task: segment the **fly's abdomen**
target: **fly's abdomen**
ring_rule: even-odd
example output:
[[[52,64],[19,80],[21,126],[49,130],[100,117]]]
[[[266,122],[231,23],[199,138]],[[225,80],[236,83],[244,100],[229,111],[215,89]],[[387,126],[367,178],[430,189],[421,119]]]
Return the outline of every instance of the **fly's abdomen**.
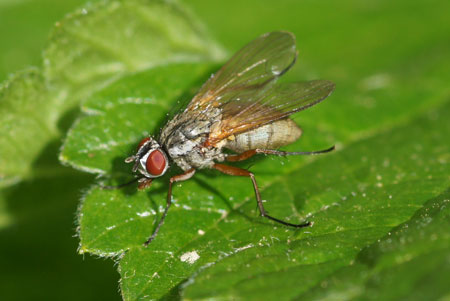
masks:
[[[285,118],[247,132],[236,135],[233,140],[228,139],[225,147],[239,153],[249,150],[256,149],[276,149],[280,147],[294,142],[300,137],[302,132],[295,122],[288,118]]]

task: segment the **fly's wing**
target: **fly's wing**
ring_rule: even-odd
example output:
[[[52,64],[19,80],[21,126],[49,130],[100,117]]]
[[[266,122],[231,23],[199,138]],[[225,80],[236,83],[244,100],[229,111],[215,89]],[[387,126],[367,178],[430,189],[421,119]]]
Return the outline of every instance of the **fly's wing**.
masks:
[[[319,102],[328,96],[334,90],[334,84],[328,81],[314,81],[279,85],[274,83],[276,79],[287,71],[295,62],[296,57],[295,38],[290,32],[273,32],[265,34],[251,42],[239,51],[214,75],[204,84],[198,93],[189,104],[185,111],[190,111],[192,118],[202,118],[214,109],[220,109],[221,121],[213,125],[206,144],[213,145],[232,135],[244,132],[263,125],[286,117],[293,113],[307,108]]]
[[[251,91],[255,91],[261,89],[266,86],[289,69],[295,62],[296,56],[295,37],[291,33],[278,31],[265,34],[254,40],[240,50],[215,74],[204,84],[198,93],[187,106],[186,110],[201,112],[206,110],[212,106],[219,107],[231,101],[233,101],[241,94],[247,94]]]
[[[244,91],[239,96],[234,98],[221,106],[222,112],[222,120],[218,123],[214,125],[207,142],[210,145],[214,145],[226,138],[232,135],[242,133],[280,119],[285,118],[294,113],[303,110],[316,104],[324,99],[331,94],[335,87],[334,83],[324,80],[314,80],[314,81],[280,84],[276,84],[268,86],[264,89],[250,90]]]

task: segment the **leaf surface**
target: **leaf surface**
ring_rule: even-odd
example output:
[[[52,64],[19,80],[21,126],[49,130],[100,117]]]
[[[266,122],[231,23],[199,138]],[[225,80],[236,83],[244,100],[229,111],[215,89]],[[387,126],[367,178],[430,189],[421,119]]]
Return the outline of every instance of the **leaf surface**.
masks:
[[[449,97],[448,83],[450,79],[448,3],[444,1],[425,2],[383,1],[369,4],[360,2],[271,2],[251,0],[244,5],[234,0],[221,3],[193,0],[191,4],[228,48],[235,50],[264,32],[282,29],[294,32],[300,52],[299,61],[281,80],[288,81],[327,79],[337,83],[337,91],[321,104],[293,116],[305,132],[301,140],[285,148],[289,150],[316,150],[337,143],[337,151],[323,156],[304,158],[280,158],[260,157],[241,165],[255,173],[268,211],[274,216],[296,222],[306,219],[315,222],[311,228],[295,230],[279,226],[258,216],[251,184],[248,179],[225,176],[212,171],[200,171],[193,180],[174,186],[175,202],[160,233],[146,250],[142,244],[152,232],[164,208],[168,176],[155,181],[149,191],[139,192],[133,186],[117,191],[100,190],[95,183],[85,192],[79,214],[80,252],[113,257],[118,262],[122,295],[126,300],[166,298],[205,299],[370,299],[383,300],[443,298],[448,295],[448,225]],[[70,129],[60,155],[61,161],[75,168],[102,175],[99,182],[118,184],[131,179],[130,167],[122,161],[134,152],[139,139],[149,134],[156,135],[172,111],[190,99],[223,57],[223,51],[208,36],[190,12],[172,1],[105,1],[79,10],[57,24],[44,57],[44,66],[18,74],[0,87],[0,175],[5,186],[27,177],[36,179],[31,185],[11,186],[0,199],[0,209],[27,195],[31,201],[46,188],[58,185],[49,198],[56,202],[74,197],[83,180],[55,166],[54,158],[64,132],[78,115],[80,102],[83,114]],[[0,215],[0,223],[9,223],[9,213]],[[42,208],[33,212],[51,211],[52,206]],[[24,250],[19,237],[16,250]],[[34,226],[24,236],[33,235]],[[47,236],[46,245],[55,239]]]
[[[296,67],[285,75],[286,80],[314,79],[317,68],[324,68],[319,78],[336,79],[337,92],[316,107],[295,115],[294,119],[302,125],[304,132],[302,139],[285,149],[308,150],[320,149],[337,142],[338,150],[334,153],[312,158],[258,158],[241,166],[250,168],[255,174],[270,214],[296,223],[306,219],[315,222],[311,228],[295,230],[279,226],[258,216],[251,183],[248,179],[225,176],[208,170],[197,173],[192,180],[176,185],[173,192],[175,202],[160,233],[147,249],[141,245],[153,231],[165,205],[168,176],[156,180],[148,191],[141,192],[132,187],[117,191],[106,191],[93,186],[84,198],[79,220],[80,224],[81,251],[119,258],[122,296],[127,300],[182,297],[186,299],[277,299],[334,297],[340,294],[346,298],[367,296],[367,291],[384,271],[378,264],[393,255],[383,245],[394,233],[399,242],[410,234],[411,261],[424,259],[419,246],[426,242],[419,236],[398,231],[406,224],[414,223],[435,199],[445,203],[445,191],[449,188],[448,163],[449,144],[445,138],[450,130],[446,117],[450,112],[445,81],[450,77],[447,68],[450,62],[444,55],[449,45],[442,40],[442,32],[431,34],[427,32],[405,38],[405,42],[395,52],[388,52],[384,45],[362,44],[364,51],[349,57],[343,53],[351,50],[348,40],[342,40],[332,31],[304,41],[314,49],[323,49],[318,53],[301,56]],[[105,182],[117,184],[131,179],[130,167],[122,161],[134,152],[138,141],[148,134],[156,135],[166,119],[165,114],[190,97],[215,67],[208,65],[178,63],[135,74],[115,82],[90,98],[82,109],[89,114],[70,131],[62,156],[73,166],[111,176]],[[427,250],[439,254],[427,269],[417,271],[398,294],[381,282],[379,296],[394,299],[413,287],[414,281],[430,273],[445,271],[442,244]],[[397,12],[382,19],[390,24],[415,26],[411,16]],[[354,29],[353,34],[357,36],[379,28],[381,18],[367,18],[364,27]],[[389,43],[399,37],[387,27],[378,32]],[[440,297],[448,293],[443,282],[439,282],[435,291]],[[399,269],[393,280],[399,282],[409,271]],[[445,233],[436,228],[428,230],[445,239]],[[393,261],[385,267],[385,274],[396,268]],[[401,252],[401,244],[393,245],[393,253]],[[332,44],[335,51],[323,47],[325,41]],[[436,223],[441,224],[444,220],[436,215]],[[297,28],[297,38],[304,36]],[[375,61],[381,50],[384,56]],[[311,60],[302,65],[302,58]]]
[[[272,215],[286,218],[292,222],[298,222],[306,218],[314,222],[314,227],[300,230],[288,229],[257,217],[253,193],[249,179],[233,178],[206,171],[196,174],[195,179],[178,185],[174,190],[175,204],[157,238],[147,249],[141,245],[151,233],[164,207],[167,177],[157,180],[149,191],[139,193],[134,186],[122,190],[108,191],[93,187],[85,197],[80,216],[81,251],[104,256],[117,256],[125,253],[120,262],[123,296],[130,300],[148,296],[154,298],[165,296],[170,290],[184,282],[185,297],[192,299],[217,297],[230,298],[237,297],[259,299],[265,296],[279,297],[281,291],[285,292],[282,298],[294,298],[299,296],[354,262],[362,251],[387,235],[390,230],[406,222],[429,200],[445,191],[449,184],[448,167],[448,145],[442,144],[450,130],[445,118],[450,112],[448,104],[440,109],[376,135],[350,143],[341,151],[319,157],[314,161],[291,158],[287,161],[264,159],[251,168],[262,186],[266,207]],[[94,102],[87,101],[85,111],[91,111],[88,105],[93,104],[97,113],[81,120],[69,135],[64,151],[78,166],[118,175],[122,181],[130,180],[131,174],[123,159],[133,152],[138,142],[146,133],[157,133],[159,126],[149,115],[162,119],[170,104],[178,99],[177,94],[165,94],[157,89],[173,90],[170,81],[151,92],[147,90],[146,95],[161,95],[161,105],[152,104],[152,96],[145,102],[134,92],[126,92],[138,97],[124,100],[119,96],[130,88],[127,78],[105,89]],[[193,70],[198,70],[198,77],[204,77],[205,66],[180,64],[164,67],[173,75],[179,75],[187,83],[192,82]],[[160,69],[134,75],[131,81],[152,83],[153,73],[165,74]],[[271,283],[273,295],[261,291],[261,283]],[[108,105],[102,105],[102,97],[111,93],[118,95],[115,101],[110,96]],[[110,146],[98,157],[96,148],[97,144]],[[87,148],[74,147],[72,139]],[[140,120],[124,128],[129,120]],[[98,129],[86,126],[98,124],[102,125]],[[177,87],[189,87],[177,81]],[[432,128],[441,128],[436,133]],[[191,264],[187,258],[194,258]]]

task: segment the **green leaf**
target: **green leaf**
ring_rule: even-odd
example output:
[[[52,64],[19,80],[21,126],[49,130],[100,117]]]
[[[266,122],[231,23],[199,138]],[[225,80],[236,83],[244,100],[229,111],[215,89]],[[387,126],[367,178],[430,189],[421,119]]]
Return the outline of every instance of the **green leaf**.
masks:
[[[353,39],[343,39],[341,31],[349,30],[363,41],[363,35],[378,28],[384,21],[393,26],[419,26],[413,23],[415,9],[400,13],[400,7],[393,7],[395,12],[382,18],[367,18],[364,26],[353,28],[351,23],[345,23],[334,32],[323,29],[312,30],[309,46],[319,52],[299,58],[308,61],[286,74],[287,80],[306,79],[317,73],[337,82],[337,92],[320,105],[293,117],[303,126],[305,136],[287,149],[319,149],[338,141],[338,152],[313,158],[260,158],[251,162],[268,211],[273,215],[296,223],[307,218],[315,223],[311,228],[296,230],[282,227],[259,217],[250,181],[245,178],[233,178],[207,170],[196,173],[194,179],[174,187],[175,202],[157,238],[146,249],[141,245],[153,231],[164,208],[168,176],[153,182],[150,191],[138,191],[132,186],[122,190],[106,191],[94,186],[85,195],[79,215],[80,251],[115,258],[119,263],[122,296],[127,300],[159,298],[278,299],[336,297],[341,295],[346,299],[356,296],[367,298],[367,291],[376,284],[381,288],[374,296],[392,298],[406,296],[417,280],[433,273],[443,276],[447,237],[445,232],[445,215],[429,215],[436,225],[426,231],[443,241],[432,246],[418,233],[409,234],[399,229],[416,222],[436,199],[445,210],[445,191],[449,188],[448,161],[450,128],[446,118],[450,112],[448,100],[448,43],[442,41],[444,31],[431,34],[426,30],[410,37],[394,51],[384,44],[372,45],[370,38],[360,46],[365,50],[349,57],[342,53],[354,49]],[[130,167],[122,161],[134,152],[138,141],[148,134],[157,134],[177,100],[188,100],[208,74],[211,65],[178,63],[137,73],[114,82],[92,96],[82,108],[87,114],[70,130],[61,157],[74,167],[111,176],[114,185],[131,179]],[[401,267],[392,279],[400,284],[403,278],[409,280],[398,292],[377,280],[397,268],[392,258],[402,251],[407,253],[402,262],[415,261],[429,263],[428,269],[417,270],[414,275]],[[438,297],[448,294],[446,282],[423,286],[423,291],[433,290]],[[319,6],[310,8],[321,18],[331,17],[337,8]],[[392,44],[398,37],[389,25],[381,28],[379,35]],[[423,261],[427,251],[437,255],[433,261]],[[401,250],[403,239],[409,239],[409,250]],[[297,27],[291,25],[299,38],[305,35]],[[291,6],[285,15],[298,11]],[[389,240],[396,236],[399,243],[394,244]],[[329,44],[341,53],[325,48]],[[386,246],[392,245],[392,255]],[[439,22],[441,15],[432,22]]]
[[[188,11],[176,3],[162,0],[135,0],[131,1],[107,1],[90,5],[78,10],[57,23],[44,54],[44,68],[19,73],[0,87],[0,160],[0,178],[4,179],[2,186],[31,176],[35,169],[33,165],[40,154],[51,141],[59,139],[77,112],[77,105],[89,95],[109,82],[136,71],[155,67],[178,61],[186,62],[216,60],[223,56],[223,51],[208,36]]]
[[[165,204],[168,177],[155,182],[149,191],[139,192],[132,187],[117,191],[104,191],[93,185],[85,194],[79,216],[81,251],[103,256],[113,256],[119,263],[122,296],[127,300],[143,298],[308,299],[404,299],[445,298],[448,294],[448,220],[449,88],[448,2],[379,1],[375,3],[315,1],[304,2],[232,1],[221,2],[193,0],[192,5],[225,45],[235,50],[262,33],[283,28],[295,33],[300,51],[299,63],[281,80],[293,81],[320,78],[336,81],[337,89],[330,99],[293,117],[305,129],[302,139],[286,148],[292,150],[314,150],[338,143],[338,152],[314,158],[259,158],[246,165],[256,174],[267,209],[272,215],[295,222],[308,218],[315,223],[312,228],[297,230],[284,228],[258,217],[251,184],[248,179],[224,176],[211,171],[201,171],[190,181],[173,187],[175,202],[159,235],[146,250],[141,245],[152,232]],[[50,158],[58,147],[61,136],[76,115],[80,101],[84,114],[70,130],[59,158],[75,168],[110,176],[107,181],[118,184],[131,178],[130,168],[122,160],[132,153],[141,136],[157,133],[177,100],[186,101],[216,67],[211,63],[221,59],[222,53],[183,8],[179,22],[171,22],[180,11],[175,4],[168,4],[151,16],[156,23],[148,22],[148,16],[161,1],[108,1],[78,11],[60,23],[52,36],[42,69],[28,71],[18,75],[0,90],[0,174],[4,185],[37,175],[30,185],[26,182],[6,189],[4,208],[27,197],[32,212],[51,212],[76,195],[76,190],[88,180],[57,167]],[[28,224],[27,230],[10,245],[15,232],[11,231],[5,241],[9,248],[0,257],[8,259],[28,248],[29,236],[46,246],[45,258],[57,251],[50,243],[71,234],[43,236],[61,227],[35,227],[49,222],[44,214]],[[0,281],[6,285],[24,281],[21,273],[29,275],[25,267],[42,261],[36,256],[15,272],[16,264],[8,264],[8,276],[16,274]],[[167,36],[178,37],[169,54],[159,50]],[[53,281],[64,296],[63,287],[59,270]],[[47,207],[35,201],[50,190]],[[188,32],[198,32],[199,39],[190,39]],[[161,31],[169,34],[152,43]],[[12,217],[26,216],[16,209]],[[29,277],[42,281],[40,273]],[[177,48],[188,46],[180,56]],[[0,215],[7,222],[11,215]]]
[[[346,299],[362,297],[373,300],[426,299],[438,299],[448,293],[449,280],[445,277],[450,271],[450,265],[448,261],[448,255],[450,251],[450,236],[447,230],[450,225],[450,211],[448,205],[450,201],[450,194],[447,190],[440,195],[427,201],[421,209],[416,212],[412,218],[394,229],[376,243],[363,250],[358,256],[353,264],[340,270],[323,280],[321,284],[315,287],[307,294],[301,295],[301,299],[320,299],[329,298],[336,294]]]
[[[0,178],[7,178],[2,180],[2,186],[18,181],[20,176],[30,172],[32,160],[36,160],[39,152],[44,146],[48,139],[55,137],[58,132],[54,114],[52,117],[52,103],[48,101],[49,94],[46,89],[43,77],[40,74],[37,69],[31,69],[17,74],[6,82],[0,88],[0,145],[2,145],[0,152]],[[42,112],[49,112],[48,116],[42,113]]]
[[[202,27],[188,11],[173,1],[159,0],[136,0],[128,1],[122,0],[90,5],[81,9],[57,24],[51,38],[51,42],[44,55],[45,74],[50,82],[58,88],[68,93],[74,93],[78,95],[85,95],[114,79],[120,78],[123,74],[167,64],[171,62],[181,62],[219,59],[223,57],[223,51],[205,33]]]
[[[213,265],[205,267],[187,281],[184,297],[196,300],[206,298],[233,299],[237,298],[257,300],[303,298],[302,294],[315,287],[318,292],[314,299],[339,295],[344,299],[369,296],[375,300],[401,299],[407,296],[412,297],[416,282],[429,274],[448,270],[449,236],[447,232],[449,220],[448,193],[438,196],[450,186],[450,178],[448,174],[448,148],[440,144],[450,133],[450,126],[446,117],[450,112],[450,102],[440,109],[400,127],[350,145],[344,151],[319,160],[287,175],[266,188],[265,197],[270,200],[273,212],[277,212],[275,202],[289,202],[291,207],[299,209],[300,216],[311,215],[315,226],[303,231],[289,231],[271,228],[258,229],[260,239],[251,241],[241,238],[239,234],[253,229],[239,220],[226,237],[242,247],[227,255]],[[427,266],[412,275],[410,269],[414,268],[414,262]],[[446,293],[442,281],[437,286],[436,297]],[[403,288],[388,287],[391,279],[403,284]],[[338,282],[336,291],[327,287],[329,282]],[[204,246],[194,245],[200,254],[205,253]],[[433,133],[433,128],[440,128],[441,132]],[[251,203],[244,212],[251,212]],[[432,259],[426,259],[431,254],[438,256]],[[358,273],[364,274],[364,280]]]
[[[345,150],[319,159],[301,168],[304,161],[292,158],[289,163],[290,170],[271,175],[255,172],[264,185],[263,197],[268,200],[266,206],[274,216],[287,216],[293,222],[308,216],[315,223],[312,228],[296,231],[275,225],[258,217],[249,179],[232,178],[211,173],[197,174],[195,180],[178,185],[174,193],[176,202],[156,240],[146,249],[141,245],[151,233],[163,208],[166,186],[157,185],[148,192],[137,192],[134,187],[123,191],[108,191],[92,188],[85,198],[80,217],[81,251],[104,256],[120,256],[121,285],[125,299],[137,299],[146,295],[155,298],[163,296],[171,289],[187,280],[185,297],[193,299],[214,297],[256,299],[281,296],[290,298],[298,296],[357,260],[361,251],[386,236],[391,229],[407,221],[428,200],[444,191],[450,183],[448,173],[448,148],[440,144],[450,132],[446,117],[450,112],[450,104],[439,110],[378,135],[348,145]],[[114,127],[117,122],[116,106],[110,106],[102,115],[105,124]],[[128,113],[137,120],[150,116],[144,105],[141,118],[138,112],[126,109],[126,104],[117,101],[125,120]],[[72,129],[71,135],[85,129],[81,125]],[[109,149],[123,159],[126,155],[113,148]],[[112,92],[127,85],[120,84],[111,86]],[[82,121],[96,123],[95,116]],[[106,170],[110,170],[109,164],[98,162]],[[268,291],[260,290],[263,284],[272,288]],[[190,256],[195,262],[191,264],[184,259]],[[144,127],[138,125],[136,132],[144,131]],[[177,70],[186,66],[166,67]],[[106,133],[111,132],[109,127],[102,127]],[[81,154],[75,159],[85,162]],[[266,160],[259,165],[271,166]],[[148,74],[144,73],[136,76],[147,78]],[[136,137],[132,147],[140,140]],[[432,128],[441,128],[437,133]]]

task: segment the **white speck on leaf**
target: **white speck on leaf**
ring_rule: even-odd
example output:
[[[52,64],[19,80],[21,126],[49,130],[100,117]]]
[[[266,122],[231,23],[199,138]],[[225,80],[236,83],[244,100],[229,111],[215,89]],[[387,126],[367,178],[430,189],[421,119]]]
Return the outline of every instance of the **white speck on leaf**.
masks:
[[[150,216],[151,213],[148,211],[143,211],[145,212],[140,212],[136,213],[137,215],[141,217],[145,217]]]
[[[253,244],[250,244],[246,245],[242,247],[236,248],[234,249],[234,253],[236,253],[244,250],[250,248],[254,247],[254,245]]]
[[[192,252],[183,253],[185,254],[181,255],[180,259],[182,262],[186,262],[190,264],[192,264],[196,262],[200,257],[197,252],[198,251],[190,251]]]
[[[156,272],[152,275],[151,279],[156,278],[154,277],[159,278],[160,278],[159,274]]]
[[[220,209],[216,211],[219,211],[217,212],[221,214],[221,217],[222,219],[226,217],[228,213],[226,210]]]
[[[206,232],[200,229],[198,231],[199,236],[200,235],[204,235],[205,233]]]

